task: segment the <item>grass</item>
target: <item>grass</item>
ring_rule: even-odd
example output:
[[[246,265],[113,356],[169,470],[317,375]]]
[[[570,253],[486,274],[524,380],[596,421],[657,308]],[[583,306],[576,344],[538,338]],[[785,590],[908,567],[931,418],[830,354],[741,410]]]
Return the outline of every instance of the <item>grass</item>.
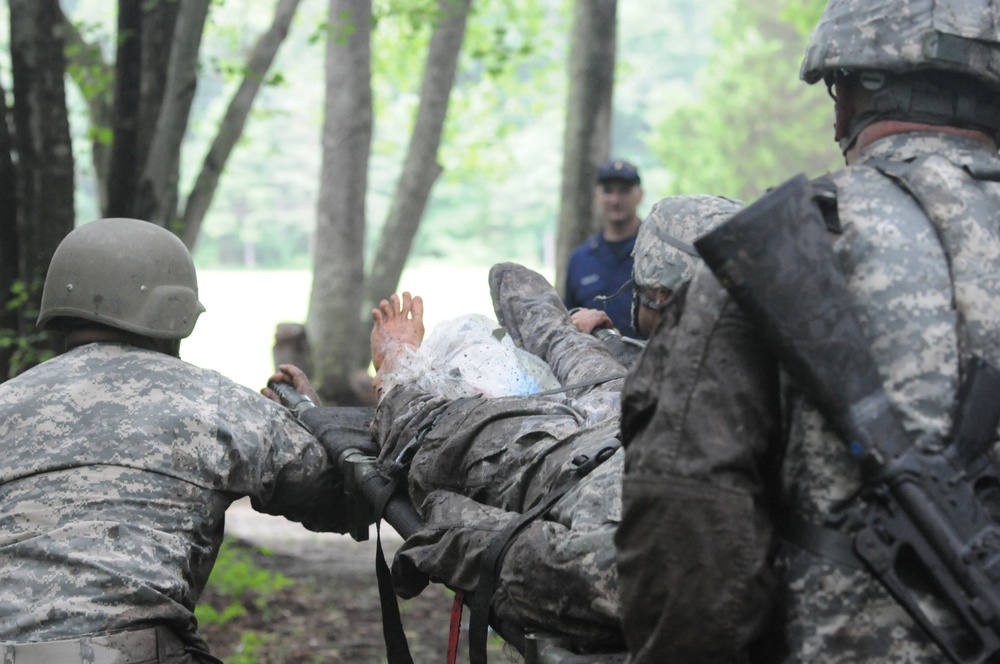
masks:
[[[190,363],[217,370],[235,381],[255,390],[261,387],[272,372],[271,349],[275,327],[279,322],[304,322],[307,315],[311,284],[311,273],[307,271],[244,271],[200,270],[199,275],[199,295],[207,310],[200,318],[193,335],[182,343],[181,357]],[[425,322],[429,333],[437,323],[468,313],[478,313],[494,317],[486,278],[489,267],[453,267],[436,265],[408,269],[402,276],[400,288],[422,296],[425,302]]]

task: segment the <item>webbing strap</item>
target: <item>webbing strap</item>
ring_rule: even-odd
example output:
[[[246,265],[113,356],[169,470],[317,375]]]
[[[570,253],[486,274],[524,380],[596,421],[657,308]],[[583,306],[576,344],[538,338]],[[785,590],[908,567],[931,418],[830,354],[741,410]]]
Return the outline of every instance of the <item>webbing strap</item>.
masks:
[[[397,489],[399,482],[398,477],[388,484],[374,502],[376,531],[376,572],[381,608],[384,639],[387,651],[387,660],[389,664],[414,664],[403,628],[398,605],[392,582],[391,573],[385,558],[381,541],[380,526],[386,505]]]
[[[615,374],[584,382],[563,386],[549,390],[532,394],[527,396],[544,396],[566,392],[572,390],[601,384],[607,382],[626,377],[628,375],[623,373],[621,374]]]
[[[782,516],[779,537],[803,550],[830,561],[848,570],[865,570],[865,566],[855,553],[852,538],[845,533],[808,522],[797,514]]]
[[[390,481],[383,486],[373,491],[372,502],[375,516],[376,532],[376,573],[380,599],[383,627],[383,634],[386,645],[388,664],[414,664],[402,624],[397,600],[391,577],[391,571],[385,558],[381,541],[380,526],[388,505],[401,485],[405,486],[410,463],[422,444],[427,434],[448,409],[478,398],[477,395],[456,400],[442,407],[420,428],[415,436],[398,454],[389,469]],[[370,480],[375,481],[374,475]]]
[[[576,472],[541,502],[510,523],[494,537],[490,545],[483,555],[479,578],[470,606],[471,610],[469,633],[470,664],[487,664],[486,645],[490,619],[492,600],[495,593],[502,560],[518,534],[533,521],[547,512],[581,479],[606,460],[622,445],[616,440],[603,448],[592,458],[582,455],[574,460]],[[504,634],[507,639],[522,637],[523,635]]]

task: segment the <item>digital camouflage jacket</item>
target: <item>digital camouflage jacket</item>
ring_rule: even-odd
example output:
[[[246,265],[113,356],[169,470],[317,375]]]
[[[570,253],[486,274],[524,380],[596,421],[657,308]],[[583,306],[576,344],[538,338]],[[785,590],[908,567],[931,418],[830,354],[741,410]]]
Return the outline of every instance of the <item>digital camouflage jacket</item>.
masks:
[[[169,356],[124,345],[101,343],[75,348],[0,386],[0,579],[0,640],[16,642],[50,640],[153,624],[170,625],[193,649],[208,650],[197,633],[193,610],[214,563],[223,534],[225,509],[235,500],[248,495],[257,510],[299,521],[312,530],[344,530],[347,523],[334,500],[334,477],[324,448],[278,405],[214,372],[195,367]]]
[[[728,661],[751,655],[768,662],[843,663],[865,661],[918,664],[944,661],[944,656],[870,574],[787,542],[781,532],[791,518],[849,535],[860,524],[859,471],[843,444],[766,351],[754,327],[706,268],[692,282],[682,309],[660,327],[623,392],[623,440],[627,449],[623,496],[623,520],[616,539],[625,635],[634,663]],[[891,135],[869,146],[858,162],[831,175],[841,231],[829,236],[888,393],[915,445],[937,448],[945,442],[964,365],[973,354],[1000,363],[1000,184],[1000,157],[979,143],[956,135],[930,132]]]

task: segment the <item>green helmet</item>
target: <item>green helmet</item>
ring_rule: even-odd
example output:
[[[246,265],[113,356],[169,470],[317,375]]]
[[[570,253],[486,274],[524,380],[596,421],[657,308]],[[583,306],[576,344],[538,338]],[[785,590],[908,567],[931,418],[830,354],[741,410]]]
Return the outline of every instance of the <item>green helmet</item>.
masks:
[[[662,199],[655,204],[640,227],[633,251],[634,262],[633,279],[637,287],[658,288],[674,291],[691,279],[700,259],[693,245],[694,240],[743,208],[742,202],[729,198],[706,195],[682,195]]]
[[[163,228],[148,222],[124,218],[111,218],[94,221],[78,227],[65,237],[54,253],[44,284],[38,326],[46,327],[59,317],[85,319],[145,336],[162,339],[181,339],[190,335],[198,317],[205,309],[198,299],[195,267],[189,251],[177,236]]]
[[[1000,7],[995,0],[829,0],[807,48],[799,76],[811,85],[836,70],[902,73],[924,70],[937,70],[968,75],[993,88],[1000,88]]]

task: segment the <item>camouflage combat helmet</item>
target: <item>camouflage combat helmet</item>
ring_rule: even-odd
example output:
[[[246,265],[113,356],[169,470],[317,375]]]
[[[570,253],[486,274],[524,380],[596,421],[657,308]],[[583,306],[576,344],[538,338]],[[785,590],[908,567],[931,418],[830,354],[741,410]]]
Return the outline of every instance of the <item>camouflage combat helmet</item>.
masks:
[[[861,84],[874,94],[876,108],[865,117],[864,126],[881,117],[986,129],[996,134],[1000,126],[1000,6],[996,0],[829,0],[809,43],[800,70],[800,77],[810,85],[824,78],[829,83],[838,71],[862,75]],[[852,127],[848,144],[855,138],[862,127]]]
[[[730,217],[743,207],[742,203],[732,199],[707,195],[682,195],[663,199],[656,203],[640,227],[633,251],[634,262],[633,278],[637,287],[658,288],[673,291],[691,279],[699,260],[698,255],[692,244],[695,239]]]
[[[61,317],[85,319],[149,337],[163,339],[181,339],[190,335],[198,317],[205,309],[198,299],[196,272],[190,252],[176,235],[163,228],[144,221],[124,218],[108,218],[82,225],[67,235],[56,249],[45,280],[38,325],[44,327]]]

